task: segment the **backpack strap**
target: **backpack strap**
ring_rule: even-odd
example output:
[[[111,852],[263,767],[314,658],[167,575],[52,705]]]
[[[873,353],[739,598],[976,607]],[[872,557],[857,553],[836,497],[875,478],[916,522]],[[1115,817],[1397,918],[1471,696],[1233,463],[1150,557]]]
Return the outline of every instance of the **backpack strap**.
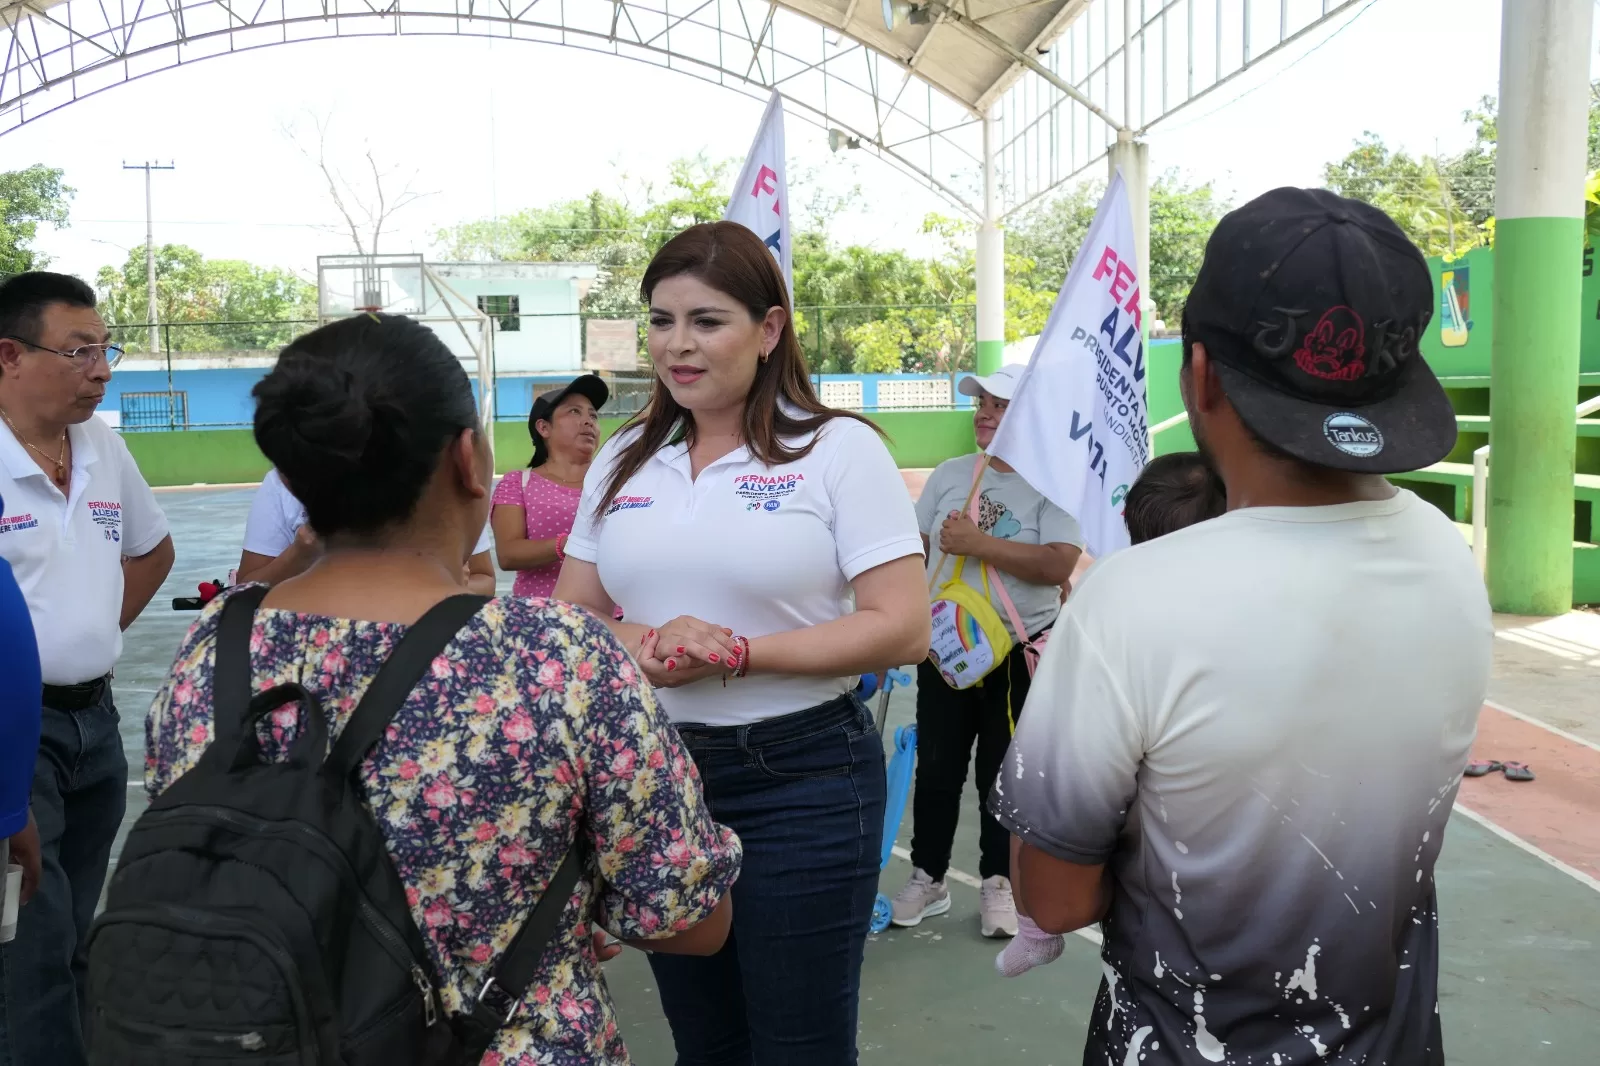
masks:
[[[385,731],[390,721],[428,670],[434,660],[453,639],[457,633],[488,601],[488,597],[466,594],[450,596],[433,606],[409,628],[372,681],[336,741],[323,766],[324,772],[336,779],[350,775]]]
[[[223,606],[214,642],[213,689],[213,719],[214,741],[230,748],[237,747],[242,733],[244,720],[249,711],[254,696],[250,652],[254,614],[271,587],[263,584],[249,587],[228,597]]]
[[[457,1017],[464,1035],[465,1053],[461,1061],[475,1063],[482,1057],[498,1031],[515,1017],[528,988],[535,977],[543,955],[571,896],[582,868],[582,840],[581,836],[567,853],[536,906],[524,922],[468,1009]]]

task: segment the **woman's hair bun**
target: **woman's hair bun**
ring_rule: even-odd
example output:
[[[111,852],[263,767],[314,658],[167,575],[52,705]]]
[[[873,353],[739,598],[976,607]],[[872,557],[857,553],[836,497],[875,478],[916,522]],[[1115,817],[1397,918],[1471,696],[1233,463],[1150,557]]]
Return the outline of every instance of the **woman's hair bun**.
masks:
[[[306,508],[311,527],[324,537],[344,532],[368,532],[408,518],[447,441],[477,422],[472,390],[461,365],[433,331],[409,318],[363,315],[333,323],[298,338],[283,351],[274,369],[254,388],[256,442]]]

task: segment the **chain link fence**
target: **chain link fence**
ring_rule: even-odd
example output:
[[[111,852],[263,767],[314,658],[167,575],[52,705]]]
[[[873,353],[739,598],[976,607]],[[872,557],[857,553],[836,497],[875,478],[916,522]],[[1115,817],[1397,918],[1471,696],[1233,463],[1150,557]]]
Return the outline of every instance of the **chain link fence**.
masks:
[[[126,350],[109,389],[104,414],[128,431],[248,426],[253,412],[250,390],[273,364],[282,347],[319,324],[313,319],[118,324],[111,328],[112,340]],[[971,368],[976,346],[976,315],[971,305],[805,305],[796,309],[797,337],[825,401],[841,406],[860,406],[873,396],[886,407],[943,406],[954,399],[933,403],[932,394],[947,395],[933,382],[915,383],[916,374],[949,378]],[[494,322],[496,416],[502,420],[525,420],[535,396],[574,374],[573,363],[605,374],[613,392],[605,413],[627,417],[645,407],[653,384],[645,342],[646,317],[595,313],[526,313],[514,304],[483,306]],[[450,322],[432,322],[433,327],[470,365],[474,343]],[[882,388],[822,379],[824,375],[885,375],[907,374],[907,381]],[[475,366],[468,366],[476,388]]]

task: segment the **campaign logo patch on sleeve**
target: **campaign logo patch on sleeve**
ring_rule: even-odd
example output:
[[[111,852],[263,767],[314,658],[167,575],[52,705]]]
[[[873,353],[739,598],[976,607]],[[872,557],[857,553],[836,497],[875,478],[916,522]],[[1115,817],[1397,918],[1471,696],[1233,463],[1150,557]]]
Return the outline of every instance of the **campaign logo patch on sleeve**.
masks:
[[[615,497],[605,512],[605,516],[609,516],[620,511],[649,508],[654,504],[653,497],[645,496],[620,496]]]

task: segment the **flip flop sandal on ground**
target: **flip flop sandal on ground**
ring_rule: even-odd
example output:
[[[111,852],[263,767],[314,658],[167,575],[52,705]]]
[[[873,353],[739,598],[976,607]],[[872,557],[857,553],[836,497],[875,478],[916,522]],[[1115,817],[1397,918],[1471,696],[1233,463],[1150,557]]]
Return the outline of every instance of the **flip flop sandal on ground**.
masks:
[[[1519,762],[1509,761],[1503,764],[1504,775],[1507,780],[1523,782],[1535,780],[1535,774],[1527,765]]]
[[[1476,760],[1468,763],[1463,772],[1466,777],[1480,777],[1505,769],[1504,764],[1498,761],[1488,760]]]

